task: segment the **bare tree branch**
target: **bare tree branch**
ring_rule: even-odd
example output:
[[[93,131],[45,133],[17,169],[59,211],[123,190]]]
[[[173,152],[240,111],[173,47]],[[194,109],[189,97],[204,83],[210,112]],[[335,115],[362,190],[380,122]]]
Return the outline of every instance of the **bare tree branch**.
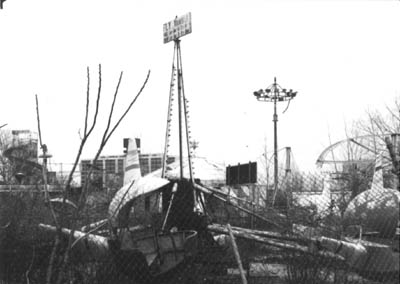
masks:
[[[32,254],[31,261],[27,270],[25,273],[26,281],[27,284],[30,284],[29,275],[31,271],[35,256],[35,246],[33,246],[32,250]]]
[[[36,93],[35,97],[36,101],[36,105],[37,119],[38,127],[39,141],[41,148],[43,144],[42,143],[41,131],[40,124],[39,109],[38,102],[38,98]]]
[[[107,125],[103,135],[101,144],[104,143],[105,140],[109,130],[112,118],[113,115],[116,98],[118,93],[120,84],[122,79],[123,72],[121,72],[120,75],[116,88],[113,98],[113,99],[110,110],[109,114],[108,119]]]
[[[84,134],[88,133],[87,132],[87,126],[89,110],[90,98],[90,71],[88,66],[87,69],[87,84],[86,101],[85,119],[84,124]]]
[[[97,120],[97,118],[99,110],[99,106],[101,94],[102,80],[101,68],[101,64],[99,64],[99,82],[97,96],[95,112],[92,125],[90,129],[87,133],[85,131],[85,135],[90,135],[94,128],[96,124]]]
[[[395,112],[390,109],[390,107],[386,106],[386,110],[390,113],[391,116],[392,114],[392,118],[393,117],[398,121],[400,121],[400,116],[396,115]],[[397,107],[397,103],[396,101],[396,105]]]
[[[47,175],[46,162],[43,163],[42,170],[43,182],[43,186],[45,193],[45,201],[48,205],[54,222],[57,228],[61,229],[59,222],[54,210],[52,203],[50,202],[49,195],[47,187]],[[50,257],[46,275],[46,283],[49,284],[51,283],[53,268],[57,249],[58,249],[60,235],[56,233],[55,240]],[[46,145],[43,145],[41,135],[41,131],[39,110],[38,98],[36,94],[36,102],[37,120],[39,136],[40,146],[43,152],[43,159],[47,159],[46,155],[47,149]],[[29,280],[28,275],[27,278]]]
[[[117,128],[121,122],[125,117],[132,107],[142,92],[146,85],[148,81],[150,74],[150,69],[147,74],[146,78],[139,91],[135,97],[131,102],[123,114],[119,119],[112,129],[111,131],[104,142],[106,143]]]
[[[65,188],[66,191],[69,191],[71,182],[77,166],[78,166],[80,158],[82,154],[82,152],[87,140],[92,132],[97,122],[97,118],[99,110],[99,105],[101,93],[101,84],[102,82],[101,77],[102,79],[101,72],[101,65],[99,65],[99,83],[96,103],[95,112],[92,124],[88,132],[87,129],[87,120],[89,109],[89,92],[87,92],[86,108],[85,121],[85,131],[83,136],[74,162],[73,167],[69,174]],[[88,76],[88,81],[89,79],[89,74]],[[88,70],[89,72],[89,67]]]
[[[120,85],[122,78],[123,71],[121,72],[117,86],[114,95],[112,104],[108,116],[108,120],[107,125],[103,133],[103,136],[97,152],[91,163],[96,163],[102,151],[109,139],[130,110],[142,92],[146,85],[148,81],[150,74],[150,69],[147,74],[146,78],[139,91],[135,97],[115,124],[112,128],[110,132],[109,131],[114,110],[114,108]],[[71,233],[69,237],[68,244],[67,248],[62,259],[61,268],[60,272],[58,275],[57,282],[58,284],[62,283],[63,277],[63,273],[69,261],[69,257],[72,244],[73,236],[76,229],[76,221],[79,215],[85,204],[86,197],[88,190],[89,186],[89,182],[84,184],[78,202],[78,206],[74,213],[72,228]],[[98,113],[100,96],[100,87],[98,91],[96,109],[92,126],[88,132],[84,134],[74,166],[72,170],[75,170],[77,164],[85,143],[88,137],[91,133],[94,127]],[[91,167],[86,176],[86,180],[89,181],[93,171],[93,167]],[[66,192],[64,192],[64,203],[65,205]],[[88,108],[86,110],[88,113]],[[72,177],[72,174],[69,175]]]

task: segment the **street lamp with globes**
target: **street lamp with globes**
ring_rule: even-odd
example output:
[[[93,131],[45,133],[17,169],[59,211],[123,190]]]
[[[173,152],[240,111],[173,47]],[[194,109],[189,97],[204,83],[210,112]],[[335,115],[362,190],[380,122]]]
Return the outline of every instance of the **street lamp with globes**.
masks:
[[[276,107],[277,102],[288,101],[288,105],[283,113],[287,110],[290,102],[298,93],[290,89],[286,89],[281,87],[276,81],[276,76],[274,79],[274,83],[265,89],[261,89],[257,91],[253,92],[254,96],[256,97],[258,101],[270,102],[274,102],[274,112],[273,116],[274,128],[274,191],[276,195],[278,187],[278,153],[277,132],[277,124],[278,120],[277,109],[277,105]]]

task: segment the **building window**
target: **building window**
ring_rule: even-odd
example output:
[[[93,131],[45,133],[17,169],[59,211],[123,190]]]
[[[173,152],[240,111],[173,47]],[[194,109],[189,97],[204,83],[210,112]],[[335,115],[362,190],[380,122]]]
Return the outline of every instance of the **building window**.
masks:
[[[124,159],[118,159],[118,167],[117,172],[120,173],[124,173]]]
[[[81,162],[81,171],[84,172],[88,171],[90,167],[90,161],[86,160],[85,160]]]
[[[145,175],[149,173],[150,172],[149,165],[149,160],[147,156],[139,159],[140,167],[142,175]]]
[[[145,210],[146,212],[150,211],[150,196],[146,196],[148,197],[145,197]]]
[[[116,161],[113,159],[114,160],[108,159],[106,160],[105,161],[105,170],[106,174],[115,174],[116,172]]]
[[[161,168],[162,166],[162,158],[158,157],[153,157],[151,160],[151,171],[154,171]]]
[[[103,169],[103,160],[97,160],[94,164],[94,166],[95,170],[100,171],[104,170]]]

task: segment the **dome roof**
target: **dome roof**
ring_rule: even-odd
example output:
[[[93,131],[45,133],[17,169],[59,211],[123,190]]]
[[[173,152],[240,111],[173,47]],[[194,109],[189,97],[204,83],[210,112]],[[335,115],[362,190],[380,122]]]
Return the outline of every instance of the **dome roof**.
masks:
[[[194,178],[199,178],[202,182],[213,181],[218,181],[225,182],[225,166],[221,164],[213,162],[203,157],[196,157],[198,156],[192,158],[192,169]],[[180,174],[180,165],[179,160],[173,163],[172,163],[167,166],[166,177],[169,178],[179,178]],[[187,159],[183,159],[183,171],[184,177],[189,177],[189,168]],[[154,176],[161,177],[162,169],[160,169],[148,174]]]
[[[381,188],[377,189],[370,189],[363,192],[356,196],[348,205],[344,213],[344,224],[345,228],[352,225],[361,225],[363,232],[378,232],[379,237],[388,237],[392,238],[394,236],[399,220],[399,210],[400,194],[397,190],[385,188]]]

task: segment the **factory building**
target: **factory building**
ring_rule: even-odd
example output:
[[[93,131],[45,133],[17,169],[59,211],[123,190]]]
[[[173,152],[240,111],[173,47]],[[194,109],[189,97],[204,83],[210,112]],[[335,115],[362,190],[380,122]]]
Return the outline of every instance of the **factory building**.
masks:
[[[81,174],[81,186],[86,183],[87,174],[91,167],[93,167],[92,184],[99,188],[119,188],[123,186],[125,159],[125,154],[121,155],[116,155],[100,156],[94,165],[92,165],[92,160],[89,159],[81,160],[80,168]],[[150,153],[142,154],[140,150],[140,139],[135,138],[139,152],[139,162],[142,176],[162,168],[163,154],[161,153]],[[174,163],[178,158],[174,156],[169,156],[167,159],[167,164]],[[124,138],[124,147],[127,148],[127,140]]]

